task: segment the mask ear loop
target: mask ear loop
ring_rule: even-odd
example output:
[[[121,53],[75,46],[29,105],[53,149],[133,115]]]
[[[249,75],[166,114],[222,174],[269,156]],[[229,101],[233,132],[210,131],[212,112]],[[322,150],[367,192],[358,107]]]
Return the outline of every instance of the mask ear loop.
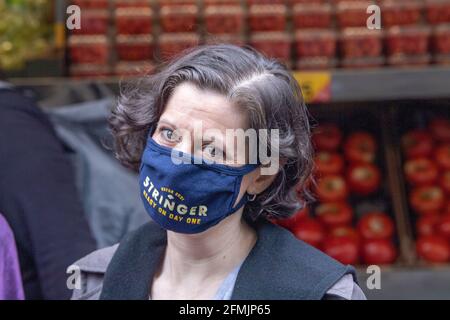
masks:
[[[249,202],[254,201],[257,195],[255,194],[252,195],[248,194],[247,195],[247,199]]]

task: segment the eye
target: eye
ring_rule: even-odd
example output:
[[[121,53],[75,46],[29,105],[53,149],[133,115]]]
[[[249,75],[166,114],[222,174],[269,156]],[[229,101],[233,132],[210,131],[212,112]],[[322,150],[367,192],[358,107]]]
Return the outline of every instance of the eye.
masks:
[[[177,136],[172,129],[168,128],[160,128],[159,131],[161,137],[165,140],[171,143],[176,142],[177,142],[178,138]]]
[[[209,156],[211,157],[215,157],[216,153],[216,147],[211,144],[209,145],[208,145],[204,148],[204,152]]]
[[[225,160],[225,156],[224,152],[220,148],[216,146],[212,143],[210,143],[203,148],[203,152],[206,157],[209,158],[213,158],[211,159],[217,158],[218,161],[222,162]]]

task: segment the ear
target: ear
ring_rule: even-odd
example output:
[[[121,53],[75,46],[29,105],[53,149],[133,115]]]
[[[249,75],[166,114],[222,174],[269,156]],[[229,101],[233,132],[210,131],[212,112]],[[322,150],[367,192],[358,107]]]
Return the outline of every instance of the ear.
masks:
[[[266,174],[261,174],[261,168],[258,168],[258,169],[251,173],[251,180],[247,189],[247,193],[251,195],[257,195],[261,193],[265,190],[272,184],[280,170],[280,169],[286,162],[283,158],[280,162],[280,167],[275,174],[268,175]]]

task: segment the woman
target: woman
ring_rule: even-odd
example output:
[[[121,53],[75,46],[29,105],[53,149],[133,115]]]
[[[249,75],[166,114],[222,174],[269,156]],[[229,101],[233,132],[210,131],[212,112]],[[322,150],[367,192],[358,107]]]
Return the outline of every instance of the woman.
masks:
[[[252,50],[229,45],[214,45],[197,48],[174,60],[158,73],[142,79],[138,86],[123,93],[110,119],[112,131],[115,137],[117,157],[125,165],[139,172],[141,193],[144,206],[155,223],[149,223],[127,237],[119,245],[95,252],[76,263],[81,271],[81,289],[74,291],[74,299],[344,299],[365,298],[355,281],[354,271],[295,238],[287,231],[270,223],[267,219],[288,217],[300,208],[294,186],[304,184],[311,172],[312,154],[307,113],[298,85],[285,67]],[[233,144],[237,136],[227,135],[228,131],[238,132],[250,129],[270,129],[265,146],[250,139],[244,144]],[[273,174],[263,170],[279,162]],[[258,150],[258,160],[253,162],[255,151]],[[258,135],[259,142],[265,138]]]

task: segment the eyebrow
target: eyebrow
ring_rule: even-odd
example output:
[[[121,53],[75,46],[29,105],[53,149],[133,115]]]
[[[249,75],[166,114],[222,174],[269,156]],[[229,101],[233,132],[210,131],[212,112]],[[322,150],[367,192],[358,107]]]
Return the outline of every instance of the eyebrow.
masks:
[[[226,152],[226,144],[224,139],[218,138],[215,136],[208,136],[202,135],[202,146],[207,145],[211,143],[213,143],[217,146],[220,147],[223,152]],[[219,143],[218,144],[218,145],[215,144]]]
[[[218,139],[214,136],[210,137],[206,137],[202,135],[202,144],[208,144],[212,142],[221,142],[221,144],[220,146],[225,153],[226,153],[227,150],[226,145],[226,141],[223,139]],[[176,126],[172,123],[169,121],[164,119],[160,119],[156,124],[156,126],[159,126],[161,124],[165,124],[170,126],[174,128],[176,128]]]
[[[158,127],[161,124],[165,124],[175,128],[177,127],[174,125],[169,121],[162,119],[160,119],[156,124]]]

